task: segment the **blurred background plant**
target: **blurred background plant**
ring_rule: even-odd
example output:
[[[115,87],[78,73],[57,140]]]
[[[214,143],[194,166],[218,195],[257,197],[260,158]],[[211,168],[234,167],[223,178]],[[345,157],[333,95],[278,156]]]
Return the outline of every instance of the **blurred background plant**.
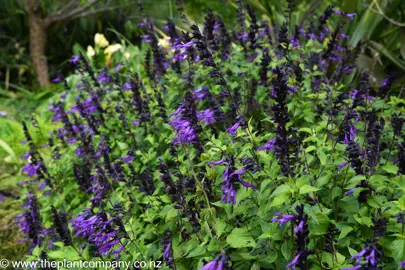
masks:
[[[88,57],[95,68],[112,67],[123,62],[134,71],[139,68],[136,59],[142,57],[141,35],[143,30],[136,25],[141,21],[138,9],[138,0],[80,0],[63,0],[59,1],[45,0],[1,0],[0,5],[0,185],[0,192],[9,192],[12,196],[17,193],[18,187],[17,183],[25,180],[20,174],[21,156],[27,151],[26,147],[21,143],[23,136],[20,124],[22,120],[31,121],[33,114],[45,132],[51,125],[50,116],[46,108],[55,96],[61,94],[63,90],[60,86],[48,85],[48,81],[60,74],[70,73],[72,67],[68,62],[71,55],[81,52]],[[300,0],[295,3],[295,12],[291,21],[307,25],[318,19],[314,14],[320,10],[324,10],[330,5],[335,5],[334,9],[357,14],[349,24],[344,25],[349,36],[348,43],[353,46],[360,41],[366,44],[357,61],[358,71],[369,70],[371,79],[378,85],[389,73],[395,77],[394,91],[401,99],[405,68],[405,0]],[[26,4],[30,3],[39,3],[39,14],[41,18],[57,18],[46,29],[46,45],[44,54],[47,60],[46,75],[37,72],[30,56],[30,26]],[[0,201],[0,242],[5,244],[0,246],[0,253],[8,258],[21,258],[27,248],[15,240],[21,238],[10,225],[12,218],[20,209],[15,200]],[[239,0],[183,0],[183,6],[188,17],[198,23],[203,22],[202,11],[209,8],[220,14],[229,29],[237,24],[236,10]],[[176,0],[143,0],[141,4],[157,29],[162,29],[169,17],[181,28],[182,21],[176,9]],[[281,25],[285,20],[285,11],[290,1],[244,0],[243,3],[251,5],[263,19],[269,20],[273,26]],[[339,16],[327,23],[336,26],[339,22]],[[165,38],[163,31],[158,31],[163,46]],[[71,16],[67,16],[66,10],[73,12]],[[33,134],[40,140],[40,134]],[[346,83],[350,84],[354,77]],[[75,80],[72,76],[68,80]]]

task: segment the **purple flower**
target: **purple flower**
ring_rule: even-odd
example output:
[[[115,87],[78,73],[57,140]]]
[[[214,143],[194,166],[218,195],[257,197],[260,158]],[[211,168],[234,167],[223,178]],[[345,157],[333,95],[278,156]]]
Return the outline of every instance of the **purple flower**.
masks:
[[[272,218],[271,221],[272,222],[279,222],[280,226],[280,230],[281,229],[283,224],[296,219],[297,217],[296,215],[288,214],[283,214],[277,213],[275,214],[276,218]]]
[[[117,72],[121,69],[122,65],[120,62],[114,69],[114,72]]]
[[[62,79],[59,77],[57,77],[53,79],[52,82],[54,83],[58,83],[62,82]]]
[[[303,229],[305,222],[304,220],[301,220],[299,224],[295,229],[294,227],[294,233],[303,232]]]
[[[67,140],[68,144],[74,144],[77,140],[77,139],[73,137],[69,137]]]
[[[288,89],[288,93],[293,94],[294,94],[300,89],[297,87],[290,87],[289,85]]]
[[[172,249],[172,234],[170,230],[165,230],[165,236],[162,238],[161,243],[163,247],[163,259],[166,264],[170,266],[173,266],[174,264],[174,259]]]
[[[294,35],[293,35],[290,40],[290,41],[292,45],[292,47],[298,47],[299,45],[299,40],[298,36]]]
[[[290,263],[286,265],[286,269],[292,268],[291,269],[295,270],[296,266],[301,255],[301,253],[297,253],[299,254],[297,255],[296,256]]]
[[[255,53],[253,53],[249,55],[249,62],[252,63],[253,63],[256,58],[257,58],[258,54],[257,52]]]
[[[217,263],[219,263],[215,260],[211,261],[204,265],[200,270],[217,270]]]
[[[376,261],[375,260],[375,250],[373,249],[367,257],[366,255],[366,260],[370,263],[368,264],[375,265]]]
[[[194,99],[198,101],[198,100],[202,100],[209,96],[210,94],[210,93],[207,87],[202,87],[197,89],[193,91],[192,90],[193,97]]]
[[[249,35],[246,33],[245,33],[239,36],[240,41],[241,40],[245,40],[249,38]]]
[[[172,45],[172,49],[177,51],[184,50],[182,53],[183,57],[186,58],[187,58],[187,55],[190,49],[191,48],[192,48],[195,43],[194,41],[189,41],[191,42],[184,43],[184,44],[180,42],[176,42],[176,43],[173,47]]]
[[[349,95],[352,99],[353,103],[354,102],[356,98],[363,99],[365,98],[366,99],[369,101],[374,101],[376,100],[372,97],[368,95],[364,94],[359,94],[359,91],[355,89],[354,89],[352,93]]]
[[[76,236],[87,238],[87,240],[95,245],[98,249],[102,255],[108,255],[109,253],[118,255],[123,249],[122,244],[117,248],[114,247],[120,243],[122,238],[127,238],[127,234],[123,228],[121,219],[117,217],[109,219],[106,213],[101,211],[94,215],[90,209],[86,209],[82,214],[80,214],[75,218],[70,221],[73,227],[76,232]]]
[[[222,176],[223,181],[223,185],[221,189],[223,192],[223,197],[221,198],[221,202],[236,204],[236,191],[235,184],[239,182],[241,184],[247,189],[250,188],[256,189],[256,186],[245,181],[241,180],[241,175],[246,172],[246,167],[239,170],[234,171],[233,163],[234,165],[233,156],[225,160],[221,160],[213,162],[208,162],[208,165],[214,165],[213,168],[220,164],[227,163],[225,170]]]
[[[31,157],[31,153],[27,153],[22,156],[22,158],[25,160],[27,160]]]
[[[381,254],[381,252],[376,249],[377,248],[373,246],[369,246],[365,245],[367,246],[361,251],[357,254],[352,257],[351,260],[356,260],[356,264],[360,265],[361,259],[362,258],[364,258],[368,265],[370,265],[374,266],[378,264],[377,262],[376,253]]]
[[[141,35],[140,37],[142,38],[142,42],[148,43],[152,43],[153,41],[154,40],[150,38],[150,35]]]
[[[121,159],[122,159],[124,163],[129,164],[127,163],[132,163],[133,159],[133,156],[129,155],[125,155],[127,156],[122,156]]]
[[[341,38],[344,39],[348,39],[349,37],[349,36],[343,33],[340,33]]]
[[[221,159],[223,160],[216,161],[212,161],[207,163],[207,165],[213,165],[212,169],[213,168],[214,170],[216,166],[227,162],[226,161],[225,159]]]
[[[131,90],[132,88],[132,87],[131,83],[127,82],[122,85],[122,90]]]
[[[0,116],[6,116],[7,114],[7,112],[5,111],[0,111]]]
[[[174,139],[174,144],[178,144],[183,143],[188,144],[193,142],[196,138],[197,137],[195,132],[190,122],[181,118],[176,118],[169,122],[169,124],[173,126],[176,131],[176,136]]]
[[[79,147],[75,150],[75,154],[79,157],[84,157],[84,153],[83,148]]]
[[[179,62],[184,62],[187,58],[187,54],[186,52],[182,52],[180,53],[176,53],[173,58],[175,60]]]
[[[384,87],[388,85],[390,79],[391,78],[387,77],[382,81],[382,85],[380,86]]]
[[[197,116],[200,121],[205,124],[210,124],[215,122],[214,111],[211,109],[207,109],[202,112],[197,112]]]
[[[273,139],[269,140],[266,144],[257,148],[256,150],[261,151],[266,150],[267,154],[268,153],[272,150],[273,150],[276,140],[274,137]]]
[[[338,170],[339,170],[346,166],[348,163],[346,160],[345,162],[343,162],[339,164],[338,165]]]
[[[213,28],[213,30],[214,32],[220,28],[220,24],[217,22],[215,22]]]
[[[140,121],[135,121],[130,123],[135,127],[139,125],[140,123]]]
[[[27,164],[22,167],[22,171],[26,173],[29,177],[32,177],[37,174],[39,169],[40,169],[40,166],[38,165],[27,163],[29,164]]]
[[[201,127],[198,123],[198,120],[196,111],[192,109],[194,106],[194,101],[191,93],[189,91],[185,97],[184,101],[175,112],[168,117],[173,117],[173,120],[169,121],[168,123],[173,126],[174,130],[176,131],[176,135],[173,139],[173,145],[182,144],[192,144],[197,147],[201,149],[201,142],[200,142],[197,134],[201,131]]]
[[[344,193],[344,196],[352,195],[356,188],[353,188],[349,190]]]
[[[227,260],[227,256],[221,254],[213,260],[204,265],[200,270],[222,270],[226,268]]]
[[[75,65],[78,64],[79,60],[80,60],[80,56],[77,56],[73,55],[69,61],[71,63]]]
[[[30,240],[30,247],[31,249],[38,245],[40,245],[42,241],[41,241],[43,233],[41,221],[41,217],[40,215],[38,202],[36,196],[33,194],[27,193],[27,199],[24,204],[24,208],[26,208],[25,212],[14,217],[16,221],[16,223],[20,228],[21,232],[28,234],[28,238],[24,239],[23,242]]]
[[[236,122],[238,123],[235,123],[232,127],[227,129],[227,133],[228,133],[233,136],[236,136],[237,134],[237,130],[241,124],[241,122]]]
[[[405,269],[405,261],[403,261],[399,263],[398,266]]]
[[[356,13],[352,13],[350,14],[346,13],[345,15],[352,20],[353,20],[356,15],[357,17],[357,14]]]
[[[171,242],[169,243],[168,244],[163,254],[163,258],[164,260],[168,260],[170,257],[171,245],[172,243]]]
[[[311,38],[309,39],[316,40],[317,39],[317,35],[316,37],[315,33],[310,33],[309,37]]]
[[[99,82],[100,81],[102,84],[106,84],[110,82],[111,82],[111,77],[105,72],[101,72],[103,73],[98,74],[97,78]]]
[[[249,187],[254,189],[258,188],[256,186],[247,182],[242,180],[241,177],[241,175],[245,173],[247,169],[245,168],[243,168],[239,170],[234,172],[229,175],[229,178],[231,178],[235,176],[237,176],[237,180],[248,190]]]

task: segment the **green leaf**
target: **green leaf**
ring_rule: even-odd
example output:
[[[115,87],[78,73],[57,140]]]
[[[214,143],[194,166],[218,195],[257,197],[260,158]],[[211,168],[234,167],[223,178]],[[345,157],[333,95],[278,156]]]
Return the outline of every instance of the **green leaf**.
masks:
[[[394,240],[391,245],[390,248],[392,252],[392,254],[396,262],[400,262],[400,261],[404,260],[405,256],[404,257],[405,251],[405,241],[404,239],[400,239],[398,240]]]
[[[308,153],[317,149],[317,147],[312,145],[308,147],[305,149],[305,152]]]
[[[399,206],[402,211],[405,211],[405,195],[403,195],[398,201]]]
[[[172,219],[178,215],[178,210],[172,207],[167,213],[166,215],[166,219],[164,220],[168,221]]]
[[[352,47],[356,46],[359,41],[361,40],[370,38],[371,35],[378,24],[382,19],[383,17],[380,15],[378,15],[370,9],[367,9],[367,10],[363,15],[354,32],[351,36],[349,40],[349,45]]]
[[[256,242],[255,241],[245,228],[235,228],[227,238],[226,241],[232,248],[255,247],[256,246]]]
[[[363,175],[357,175],[353,177],[347,182],[352,183],[353,183],[357,184],[361,182],[361,181],[366,179],[367,178]]]
[[[13,150],[7,143],[0,139],[0,147],[4,149],[10,156],[12,158],[13,162],[17,162],[18,160],[14,151]]]
[[[198,246],[189,253],[186,257],[186,258],[190,258],[200,256],[204,254],[206,250],[206,247],[204,245],[200,245]]]
[[[398,67],[403,70],[405,70],[405,62],[401,60],[401,59],[394,55],[386,48],[382,45],[376,42],[372,41],[370,41],[371,45],[377,50],[389,59]]]
[[[289,261],[291,256],[291,250],[289,246],[289,242],[286,242],[282,245],[281,250],[283,255],[285,259]]]
[[[32,255],[38,257],[40,256],[42,250],[41,249],[39,246],[36,246],[32,251]]]
[[[125,150],[128,149],[128,144],[124,142],[117,142],[117,144],[121,150]]]
[[[327,157],[325,153],[320,149],[317,151],[318,157],[320,160],[322,166],[325,166],[327,163]]]
[[[310,128],[302,127],[304,128],[300,128],[299,131],[302,132],[300,131],[308,133],[311,135],[312,135],[312,130]]]
[[[382,167],[382,169],[389,173],[396,174],[397,174],[398,170],[398,167],[395,165],[391,163],[390,163],[386,164],[386,165]]]
[[[312,192],[315,192],[321,189],[314,187],[313,187],[309,185],[305,185],[301,187],[300,190],[299,194],[304,194]]]
[[[275,197],[277,195],[290,192],[291,191],[291,187],[289,185],[285,184],[284,184],[280,186],[275,189],[271,195],[270,198]]]
[[[286,202],[290,197],[290,195],[285,193],[283,194],[281,194],[272,199],[271,204],[268,206],[271,207],[278,206]]]
[[[312,176],[310,175],[305,175],[301,176],[301,177],[297,179],[296,183],[296,187],[299,188],[300,188],[306,184],[309,184],[310,182],[310,180]]]
[[[348,226],[346,226],[342,228],[341,231],[341,232],[338,239],[340,240],[341,239],[347,236],[347,234],[349,234],[352,230],[353,232],[353,228]]]
[[[60,250],[56,251],[47,252],[49,253],[47,254],[50,259],[62,259],[66,257],[65,252]]]
[[[215,219],[214,228],[218,239],[221,236],[225,229],[227,225],[227,223],[226,223],[220,219]]]
[[[322,176],[317,179],[317,187],[320,188],[325,185],[328,184],[332,176],[332,175],[328,173],[328,174]]]
[[[348,246],[348,250],[350,255],[353,256],[357,254],[358,254],[358,252],[352,248]]]

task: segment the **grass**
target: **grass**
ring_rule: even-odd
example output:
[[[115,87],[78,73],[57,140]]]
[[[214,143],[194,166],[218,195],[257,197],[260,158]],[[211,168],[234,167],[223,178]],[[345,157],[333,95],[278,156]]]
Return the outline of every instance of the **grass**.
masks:
[[[53,87],[52,91],[40,92],[39,94],[34,92],[30,93],[22,93],[12,94],[6,97],[0,97],[0,111],[6,112],[6,115],[0,117],[0,190],[9,192],[19,197],[19,188],[18,183],[26,180],[25,176],[21,171],[21,167],[24,163],[20,156],[28,152],[28,147],[21,143],[25,138],[22,130],[21,121],[31,121],[31,115],[35,114],[43,133],[51,129],[51,116],[46,109],[57,91]],[[14,221],[14,216],[21,213],[22,201],[18,199],[6,197],[3,201],[0,201],[0,243],[0,253],[2,257],[11,260],[21,260],[25,255],[29,247],[20,240],[26,237],[19,232],[19,228]],[[34,140],[42,143],[46,143],[38,132],[32,134]]]

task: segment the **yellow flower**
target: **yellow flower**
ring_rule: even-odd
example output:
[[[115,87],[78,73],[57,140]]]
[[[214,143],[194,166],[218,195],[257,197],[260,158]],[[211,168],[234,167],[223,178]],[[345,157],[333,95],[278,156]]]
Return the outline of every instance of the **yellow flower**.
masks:
[[[109,65],[111,64],[111,60],[110,62],[113,53],[121,49],[122,47],[122,45],[120,44],[114,44],[109,46],[104,50],[105,56],[106,54],[105,58],[106,64]]]
[[[88,46],[87,49],[87,53],[86,53],[88,58],[90,58],[94,56],[95,55],[95,51],[93,47],[92,46]]]
[[[170,44],[169,42],[170,38],[163,38],[158,40],[158,44],[165,49],[168,49]]]
[[[108,40],[107,40],[103,34],[97,33],[95,36],[94,41],[96,46],[101,47],[99,48],[104,48],[108,46],[109,44]]]
[[[104,51],[104,53],[108,55],[111,54],[112,54],[117,51],[121,49],[122,47],[122,45],[120,44],[115,44],[108,46]]]

